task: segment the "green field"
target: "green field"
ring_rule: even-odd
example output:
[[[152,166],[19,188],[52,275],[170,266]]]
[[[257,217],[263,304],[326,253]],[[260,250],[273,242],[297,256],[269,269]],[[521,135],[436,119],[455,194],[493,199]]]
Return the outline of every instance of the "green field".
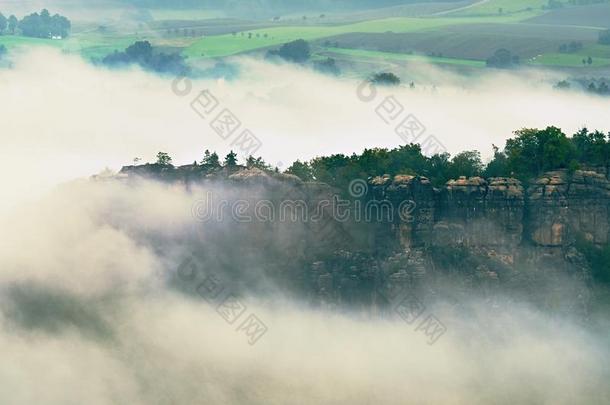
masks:
[[[86,58],[102,58],[116,50],[123,50],[137,40],[149,39],[154,45],[164,47],[183,48],[189,46],[195,39],[185,39],[179,38],[175,40],[168,40],[160,38],[156,38],[152,39],[142,35],[136,36],[135,34],[113,35],[102,35],[95,33],[76,34],[64,40],[52,40],[9,35],[0,36],[0,44],[5,45],[9,50],[20,47],[45,46],[49,46],[59,48],[67,52],[80,54]]]
[[[63,47],[64,41],[34,38],[18,36],[8,35],[0,35],[0,44],[4,45],[9,50],[17,47],[28,46],[50,46]]]
[[[528,18],[537,14],[533,12],[523,16],[498,16],[482,18],[476,17],[448,18],[393,18],[361,22],[352,24],[328,26],[290,26],[259,29],[242,33],[221,35],[203,38],[186,49],[185,54],[189,57],[222,57],[267,47],[279,45],[297,39],[314,40],[347,33],[359,32],[364,33],[379,33],[390,32],[399,33],[414,32],[461,24],[498,23],[508,23],[517,22],[522,18]],[[248,34],[252,34],[252,38],[248,39]]]
[[[486,63],[482,61],[441,57],[434,57],[422,55],[414,55],[388,52],[370,51],[358,49],[350,49],[327,47],[329,48],[323,48],[323,52],[334,54],[345,55],[359,58],[398,61],[421,62],[441,64],[447,64],[474,67],[484,67]]]
[[[542,12],[542,7],[548,5],[548,0],[490,0],[488,1],[482,1],[472,6],[460,11],[458,11],[451,15],[468,16],[480,16],[499,15],[499,10],[502,9],[502,14],[517,13],[525,15],[532,12],[528,9],[538,12]]]
[[[549,25],[557,25],[582,26],[602,28],[610,28],[610,3],[605,3],[593,4],[585,6],[571,7],[566,7],[549,11],[549,12],[529,20],[528,22]]]
[[[550,54],[545,54],[538,57],[534,60],[529,61],[530,64],[535,65],[570,67],[584,67],[582,60],[588,58],[578,54],[576,54],[548,53]],[[593,62],[592,65],[585,65],[588,67],[606,67],[610,66],[610,58],[604,57],[592,57]]]
[[[506,48],[524,60],[543,54],[558,52],[560,46],[573,41],[580,41],[588,52],[590,47],[596,46],[599,29],[556,26],[551,27],[534,24],[510,23],[480,23],[456,25],[407,33],[354,33],[344,34],[317,41],[317,45],[326,45],[328,41],[335,47],[397,53],[430,55],[469,60],[485,60],[498,49]],[[606,56],[600,49],[597,56]]]
[[[577,53],[583,57],[585,56],[590,56],[594,58],[610,58],[610,45],[605,45],[596,44],[587,47]]]
[[[107,25],[103,32],[93,23],[75,22],[75,27],[79,27],[69,39],[59,41],[6,35],[0,37],[0,43],[10,48],[38,45],[58,47],[67,52],[78,53],[87,58],[101,58],[116,50],[122,50],[137,40],[148,40],[155,46],[171,52],[180,51],[191,60],[223,57],[273,48],[297,39],[304,39],[312,42],[315,51],[320,55],[332,54],[361,61],[420,61],[461,66],[480,67],[485,65],[484,61],[498,49],[505,48],[520,56],[523,63],[552,66],[582,67],[582,58],[593,57],[593,67],[608,67],[610,59],[610,47],[596,44],[599,29],[557,24],[553,25],[527,23],[534,17],[545,16],[553,12],[542,8],[549,0],[487,0],[438,16],[378,18],[358,22],[340,23],[329,15],[324,20],[318,17],[304,21],[283,19],[276,23],[267,20],[251,21],[227,18],[222,13],[198,10],[150,10],[155,20],[151,23],[126,26],[118,23]],[[574,54],[558,54],[559,46],[572,41],[581,41],[584,49]],[[381,16],[389,9],[378,9]],[[186,27],[192,34],[181,33]]]
[[[586,65],[586,67],[606,67],[610,66],[610,45],[591,44],[586,46],[581,50],[574,53],[566,53],[550,52],[537,56],[534,60],[530,60],[529,63],[536,65],[567,67],[584,67],[582,60],[591,57],[593,61],[592,65]]]

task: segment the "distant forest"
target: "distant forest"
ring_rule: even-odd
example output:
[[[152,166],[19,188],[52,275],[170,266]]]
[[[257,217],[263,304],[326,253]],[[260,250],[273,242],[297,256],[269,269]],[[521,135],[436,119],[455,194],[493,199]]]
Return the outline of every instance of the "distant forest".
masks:
[[[68,36],[71,28],[71,22],[64,16],[57,14],[51,15],[47,9],[43,9],[40,13],[35,12],[26,16],[21,20],[18,20],[16,16],[11,15],[7,18],[0,11],[0,35],[7,34],[15,35],[18,34],[29,37],[44,38],[53,38],[60,39]]]
[[[171,53],[157,52],[148,41],[137,41],[129,46],[123,51],[116,50],[112,53],[104,57],[101,61],[102,64],[112,67],[123,67],[126,65],[138,64],[144,69],[160,73],[166,73],[176,75],[185,75],[189,73],[190,69],[187,65],[183,56],[178,53]]]

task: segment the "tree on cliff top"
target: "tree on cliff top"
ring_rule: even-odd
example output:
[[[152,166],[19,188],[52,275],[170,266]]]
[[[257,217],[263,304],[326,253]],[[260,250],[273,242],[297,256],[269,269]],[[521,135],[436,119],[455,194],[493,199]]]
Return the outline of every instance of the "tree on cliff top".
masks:
[[[516,137],[507,140],[505,150],[508,161],[508,168],[514,176],[523,180],[527,180],[536,176],[546,171],[551,170],[569,167],[576,154],[574,146],[564,133],[558,128],[550,126],[543,130],[535,129],[523,129],[515,132]]]
[[[392,149],[382,148],[365,149],[361,154],[354,153],[350,155],[338,154],[317,157],[307,162],[296,161],[285,172],[295,175],[306,181],[315,181],[324,182],[345,192],[354,179],[368,180],[373,177],[386,175],[419,175],[427,177],[435,187],[442,187],[449,179],[456,179],[461,176],[512,177],[527,181],[547,171],[559,169],[575,170],[581,165],[610,167],[610,135],[598,131],[590,132],[584,128],[569,138],[558,127],[548,127],[544,129],[522,129],[515,132],[515,136],[507,141],[504,151],[494,145],[494,158],[484,167],[479,151],[466,151],[451,157],[447,152],[428,157],[423,154],[420,145],[416,144],[403,145]],[[217,153],[206,152],[200,165],[210,167],[220,167]],[[247,167],[257,167],[267,170],[271,169],[262,159],[249,156],[246,161]],[[237,154],[232,151],[224,158],[224,167],[237,167]],[[171,159],[165,152],[159,152],[157,163],[163,165],[171,164]]]
[[[204,153],[204,156],[200,164],[204,166],[213,167],[218,167],[222,166],[220,164],[219,157],[216,152],[210,153],[210,151],[206,149]]]
[[[224,166],[227,167],[233,167],[237,165],[237,154],[231,150],[226,156],[224,160]]]
[[[451,161],[450,175],[451,174],[458,177],[461,176],[472,177],[481,175],[484,167],[481,158],[480,151],[466,151],[455,155]]]
[[[248,169],[255,168],[263,170],[271,170],[271,166],[266,163],[262,158],[263,157],[258,157],[256,158],[251,155],[247,158],[246,162],[246,166]]]
[[[310,165],[306,162],[304,163],[297,159],[286,171],[286,173],[294,175],[300,178],[304,181],[313,181],[313,176],[312,171]]]
[[[494,153],[492,160],[487,164],[483,173],[483,177],[487,178],[494,177],[506,177],[510,172],[508,166],[508,161],[505,153],[499,149],[496,145],[492,145]]]
[[[577,160],[592,166],[608,166],[610,163],[610,145],[606,140],[605,134],[599,131],[589,132],[585,127],[572,136],[572,141],[575,147]]]
[[[158,151],[156,164],[164,166],[168,166],[172,164],[172,159],[167,152],[159,152]]]

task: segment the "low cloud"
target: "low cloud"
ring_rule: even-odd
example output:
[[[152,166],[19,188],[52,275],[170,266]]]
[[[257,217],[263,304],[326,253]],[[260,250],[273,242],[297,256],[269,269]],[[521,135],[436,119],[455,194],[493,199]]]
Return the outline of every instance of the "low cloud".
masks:
[[[231,145],[234,138],[224,140],[210,128],[210,119],[204,120],[189,106],[202,89],[208,89],[227,108],[263,143],[257,152],[267,161],[284,169],[295,159],[308,159],[322,154],[358,152],[367,147],[394,147],[405,142],[393,131],[397,123],[386,124],[374,111],[385,97],[392,95],[404,106],[404,114],[414,114],[426,128],[426,134],[434,135],[452,154],[467,149],[480,149],[485,157],[491,155],[491,144],[501,145],[514,130],[524,127],[560,126],[570,134],[584,125],[605,131],[610,130],[606,118],[610,100],[578,93],[554,91],[550,85],[559,78],[536,72],[488,73],[475,80],[427,66],[406,66],[396,73],[417,83],[415,91],[408,88],[381,89],[373,101],[364,103],[357,97],[358,80],[326,77],[305,69],[287,65],[276,65],[248,59],[234,59],[242,72],[238,80],[194,80],[189,94],[180,97],[172,91],[172,78],[164,78],[138,70],[112,71],[91,65],[79,58],[44,48],[13,53],[14,68],[0,70],[0,107],[3,112],[2,150],[0,154],[0,178],[11,199],[32,194],[57,182],[95,173],[107,167],[117,170],[137,157],[150,162],[160,149],[169,153],[177,164],[200,160],[205,149],[217,150],[222,156],[237,145]],[[9,206],[6,198],[0,206]]]
[[[365,313],[335,312],[310,308],[280,294],[244,294],[245,312],[255,314],[267,326],[267,332],[251,346],[245,333],[237,328],[241,321],[229,325],[214,306],[200,296],[177,290],[171,281],[189,251],[184,236],[193,224],[190,207],[197,195],[168,185],[142,181],[131,185],[110,181],[68,183],[36,202],[2,219],[3,245],[0,251],[0,290],[0,340],[5,358],[0,367],[0,402],[15,404],[41,403],[144,404],[186,403],[269,404],[296,403],[383,404],[415,403],[604,403],[610,398],[606,383],[609,374],[607,337],[592,330],[578,319],[556,318],[517,302],[499,307],[474,297],[456,307],[441,303],[431,305],[435,315],[443,321],[448,331],[432,346],[424,332],[397,318],[382,318]],[[228,244],[220,249],[237,253],[241,247]],[[206,269],[223,275],[221,268]]]
[[[237,81],[209,80],[194,81],[192,93],[181,98],[171,91],[171,80],[136,70],[116,72],[94,67],[76,57],[42,49],[13,55],[14,69],[0,71],[0,104],[3,114],[0,178],[5,192],[0,211],[0,224],[3,234],[0,246],[0,343],[5,358],[0,367],[0,402],[15,404],[43,403],[138,404],[195,403],[262,404],[365,403],[608,403],[608,334],[591,330],[579,319],[558,319],[525,305],[515,304],[506,312],[474,297],[459,310],[438,304],[433,311],[447,325],[447,333],[435,345],[427,345],[426,336],[398,319],[383,319],[359,313],[343,313],[311,309],[280,294],[248,294],[247,311],[263,319],[269,331],[253,346],[235,324],[229,325],[205,299],[176,289],[171,280],[189,249],[182,239],[193,223],[191,208],[196,195],[178,187],[150,182],[129,185],[112,181],[66,181],[97,172],[107,166],[116,169],[138,156],[150,161],[159,149],[170,153],[178,163],[194,161],[207,148],[225,153],[231,148],[188,105],[198,89],[207,88],[264,142],[259,154],[272,164],[337,152],[348,153],[372,146],[396,146],[402,141],[375,113],[374,104],[361,102],[356,95],[357,80],[325,78],[304,69],[240,59],[242,75]],[[570,93],[556,93],[534,75],[490,74],[468,88],[461,88],[460,77],[442,72],[434,93],[430,85],[389,91],[453,152],[467,148],[488,148],[491,143],[501,144],[514,128],[555,124],[571,132],[582,125],[604,129],[608,100]],[[228,245],[225,250],[238,254],[239,246]]]

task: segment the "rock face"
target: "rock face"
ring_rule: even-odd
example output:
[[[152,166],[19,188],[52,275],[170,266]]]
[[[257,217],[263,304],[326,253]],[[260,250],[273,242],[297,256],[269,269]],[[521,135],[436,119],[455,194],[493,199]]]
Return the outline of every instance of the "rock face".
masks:
[[[518,245],[522,238],[524,207],[524,197],[523,188],[518,180],[503,178],[492,178],[487,181],[478,177],[467,179],[464,177],[448,182],[441,195],[440,214],[435,229],[435,242],[440,245],[455,244],[463,244],[467,246],[483,246],[512,248]]]
[[[442,190],[434,189],[426,178],[413,176],[377,177],[370,181],[371,193],[376,200],[386,199],[392,202],[400,220],[395,228],[396,236],[402,247],[463,245],[469,247],[496,247],[506,249],[514,249],[526,242],[541,247],[566,247],[574,244],[575,239],[579,235],[590,241],[600,245],[608,243],[610,228],[608,210],[610,202],[610,183],[602,173],[578,170],[570,176],[566,171],[550,172],[533,181],[525,189],[519,180],[508,178],[461,178],[449,181]],[[404,201],[413,201],[414,208],[409,216],[400,215],[399,208]]]
[[[528,205],[530,214],[528,224],[529,228],[528,235],[535,244],[542,246],[557,247],[572,245],[577,235],[597,244],[608,244],[609,225],[608,220],[608,210],[610,198],[610,184],[604,175],[591,171],[576,171],[570,179],[565,171],[557,171],[548,173],[532,183],[528,190]]]
[[[419,246],[429,241],[432,236],[437,198],[435,191],[427,177],[400,175],[393,178],[387,176],[373,178],[369,183],[370,191],[374,201],[389,201],[394,209],[393,222],[393,227],[400,245],[404,247],[411,246]]]
[[[543,291],[571,308],[586,308],[584,302],[589,295],[586,286],[591,280],[585,258],[574,248],[577,238],[583,238],[598,245],[606,245],[609,241],[610,183],[604,174],[593,171],[576,171],[571,174],[563,170],[547,173],[524,187],[518,180],[510,178],[461,178],[449,181],[443,189],[434,189],[426,178],[414,176],[378,177],[370,180],[370,193],[375,200],[388,199],[398,212],[403,201],[412,201],[414,208],[410,216],[394,215],[398,220],[382,234],[385,239],[376,239],[376,243],[384,243],[389,234],[398,244],[397,253],[384,259],[380,266],[380,287],[392,290],[398,285],[421,290],[439,290],[430,284],[431,274],[438,273],[441,268],[461,273],[458,281],[466,288],[489,291],[503,286],[532,289],[532,296]],[[576,283],[562,283],[564,277]]]
[[[577,279],[584,286],[589,279],[587,263],[573,245],[579,237],[601,246],[609,242],[610,183],[605,175],[592,171],[556,171],[547,173],[526,185],[513,178],[461,178],[449,181],[442,189],[435,189],[426,177],[405,175],[376,177],[368,180],[368,189],[358,198],[347,199],[346,194],[325,184],[304,182],[294,176],[238,167],[230,171],[202,172],[200,167],[190,166],[171,170],[154,166],[153,175],[140,167],[128,167],[122,173],[123,177],[147,174],[170,181],[200,184],[223,182],[236,192],[231,198],[249,200],[248,209],[242,211],[255,219],[249,222],[219,227],[228,242],[239,240],[242,249],[260,253],[260,263],[255,263],[255,254],[248,257],[249,263],[240,263],[240,256],[229,255],[227,262],[235,268],[251,266],[268,268],[266,276],[283,278],[285,283],[309,296],[312,301],[324,306],[353,305],[371,309],[389,304],[393,291],[404,289],[418,290],[430,295],[439,294],[438,280],[441,273],[463,287],[465,296],[471,290],[491,292],[503,286],[553,289],[561,302],[574,295],[583,300],[587,292],[565,291],[551,286],[560,274]],[[261,220],[256,214],[261,201],[266,201],[274,212]],[[205,243],[214,247],[214,240]]]

